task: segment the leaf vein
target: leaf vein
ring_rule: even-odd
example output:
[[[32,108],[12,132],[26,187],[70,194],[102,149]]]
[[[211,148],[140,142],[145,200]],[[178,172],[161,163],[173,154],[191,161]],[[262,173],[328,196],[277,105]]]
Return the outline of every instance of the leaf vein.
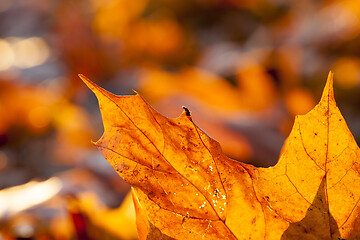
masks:
[[[314,163],[318,168],[324,171],[325,171],[322,167],[317,164],[317,163],[313,158],[308,152],[306,148],[304,143],[302,134],[301,129],[300,123],[299,121],[299,125],[298,129],[300,136],[302,145],[304,150],[306,154]]]

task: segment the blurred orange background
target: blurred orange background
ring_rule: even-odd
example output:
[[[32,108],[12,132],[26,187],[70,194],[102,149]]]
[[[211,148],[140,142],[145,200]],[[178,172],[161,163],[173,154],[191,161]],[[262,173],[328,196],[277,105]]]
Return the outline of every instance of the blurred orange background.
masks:
[[[225,154],[233,159],[264,167],[276,164],[283,142],[290,131],[295,115],[307,113],[318,101],[328,73],[332,69],[335,73],[335,93],[338,104],[356,140],[360,141],[360,43],[360,5],[350,0],[315,1],[253,0],[138,0],[134,1],[122,0],[0,0],[0,239],[137,239],[135,217],[128,186],[90,143],[100,137],[103,131],[100,114],[95,96],[86,88],[77,75],[83,74],[104,88],[116,94],[134,94],[133,90],[139,92],[154,108],[167,117],[176,118],[185,106],[190,109],[195,123],[220,143]]]

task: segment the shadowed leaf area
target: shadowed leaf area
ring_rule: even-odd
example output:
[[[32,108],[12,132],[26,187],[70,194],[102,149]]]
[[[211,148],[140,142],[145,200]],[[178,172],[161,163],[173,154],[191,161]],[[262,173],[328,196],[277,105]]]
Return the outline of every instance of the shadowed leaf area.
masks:
[[[325,188],[326,178],[324,177],[320,185],[317,193],[311,205],[308,209],[305,216],[301,221],[297,222],[291,223],[288,229],[284,233],[281,238],[281,240],[290,239],[296,239],[299,235],[299,233],[303,232],[302,239],[313,239],[316,235],[318,240],[320,236],[322,239],[328,239],[332,237],[336,239],[341,239],[338,227],[336,222],[329,211],[329,207],[326,201],[326,197]],[[327,226],[331,231],[327,232],[321,231],[323,230],[318,227],[320,222],[322,226]]]
[[[104,135],[94,144],[123,179],[132,185],[134,202],[137,214],[137,223],[140,239],[174,238],[178,239],[360,239],[359,217],[360,181],[359,149],[340,112],[335,103],[333,91],[333,76],[330,72],[321,100],[318,105],[306,115],[297,116],[292,130],[284,145],[279,161],[274,167],[260,168],[232,160],[224,155],[219,144],[204,132],[193,122],[187,109],[176,119],[168,119],[151,108],[138,94],[134,96],[116,96],[97,86],[81,75],[83,80],[98,98],[104,125]]]

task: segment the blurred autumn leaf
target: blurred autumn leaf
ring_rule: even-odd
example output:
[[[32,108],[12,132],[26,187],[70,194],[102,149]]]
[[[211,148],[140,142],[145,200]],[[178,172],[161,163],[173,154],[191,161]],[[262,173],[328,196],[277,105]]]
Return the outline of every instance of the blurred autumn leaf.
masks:
[[[103,204],[101,202],[93,192],[88,192],[86,193],[79,194],[78,199],[77,205],[81,213],[86,216],[89,220],[88,225],[93,228],[97,228],[98,235],[95,239],[99,239],[108,235],[108,238],[112,237],[114,239],[122,239],[126,240],[131,239],[137,239],[138,235],[137,234],[135,222],[135,212],[134,208],[131,194],[128,194],[124,199],[121,205],[116,209],[109,209]],[[94,232],[90,235],[94,237]],[[120,232],[119,229],[123,229]]]
[[[54,151],[58,153],[59,160],[67,163],[71,162],[71,159],[77,157],[82,148],[88,148],[90,145],[88,139],[94,135],[94,130],[89,121],[89,116],[87,112],[79,106],[74,105],[67,99],[48,88],[36,87],[15,82],[0,82],[0,100],[1,106],[0,111],[0,115],[3,116],[0,120],[0,135],[2,140],[1,144],[18,144],[18,138],[23,138],[25,134],[41,136],[48,134],[54,128],[56,135],[55,140],[58,144]],[[14,131],[23,133],[22,136],[11,136]]]
[[[215,110],[220,114],[226,116],[227,111],[233,111],[237,110],[248,111],[255,111],[263,109],[272,104],[275,100],[275,89],[270,77],[259,67],[255,66],[251,66],[244,71],[240,71],[238,79],[240,88],[236,88],[222,78],[203,70],[188,68],[176,74],[172,74],[158,70],[152,70],[144,73],[141,79],[139,88],[142,94],[150,99],[155,103],[165,98],[174,97],[178,95],[184,95],[194,98],[194,101],[199,100],[205,105],[207,109]],[[154,90],[153,86],[160,86]]]

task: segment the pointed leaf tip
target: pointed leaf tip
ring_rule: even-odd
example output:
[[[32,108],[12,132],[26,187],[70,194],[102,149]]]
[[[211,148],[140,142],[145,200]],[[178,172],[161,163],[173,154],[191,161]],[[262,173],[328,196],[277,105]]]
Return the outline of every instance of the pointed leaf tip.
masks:
[[[331,70],[328,75],[327,81],[324,89],[322,94],[321,101],[319,102],[325,101],[329,101],[330,99],[334,99],[333,82],[333,78],[334,72]]]
[[[83,75],[82,74],[78,74],[78,75],[81,79],[87,86],[90,90],[92,90],[97,97],[99,101],[101,99],[99,97],[104,95],[107,96],[112,95],[111,93],[100,87],[96,84]]]
[[[94,85],[94,83],[82,74],[78,74],[79,78],[91,89],[93,89]]]
[[[85,82],[90,81],[90,80],[86,78],[83,74],[78,74],[78,77],[84,81]]]

